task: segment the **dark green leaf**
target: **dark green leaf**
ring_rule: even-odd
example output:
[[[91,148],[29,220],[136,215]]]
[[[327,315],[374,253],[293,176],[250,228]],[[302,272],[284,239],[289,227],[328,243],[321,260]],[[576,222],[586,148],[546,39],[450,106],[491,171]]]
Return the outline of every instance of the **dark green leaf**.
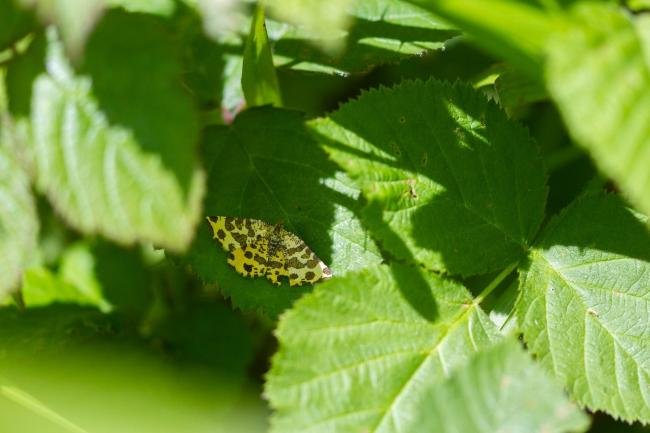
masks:
[[[545,173],[535,145],[524,128],[508,119],[504,113],[469,86],[432,81],[424,82],[406,82],[392,89],[380,89],[365,93],[357,100],[346,104],[327,118],[314,121],[311,125],[328,152],[357,182],[370,204],[364,211],[365,222],[390,254],[400,259],[416,262],[432,269],[467,275],[495,270],[521,258],[536,232],[542,218],[546,194]]]
[[[357,215],[359,210],[358,193],[349,179],[339,171],[305,129],[301,115],[296,112],[267,108],[258,108],[242,113],[231,127],[215,127],[206,133],[204,159],[208,172],[208,189],[204,211],[206,215],[243,217],[260,219],[271,224],[282,223],[286,229],[298,235],[330,267],[335,275],[377,263],[381,261],[375,245],[361,225]],[[228,265],[226,254],[212,236],[207,222],[199,231],[189,255],[189,262],[194,271],[206,282],[217,283],[224,294],[232,298],[234,305],[245,310],[260,309],[274,316],[281,312],[309,288],[290,288],[286,282],[280,287],[273,286],[268,280],[244,278]]]
[[[165,167],[174,173],[180,185],[187,191],[191,184],[196,164],[199,130],[198,117],[194,102],[182,86],[182,55],[172,33],[173,29],[163,18],[141,14],[130,14],[119,11],[111,11],[105,15],[89,38],[80,73],[89,75],[92,80],[93,94],[109,122],[130,129],[144,151],[159,154]]]
[[[33,29],[34,25],[34,19],[32,15],[18,6],[14,0],[0,0],[0,52],[20,39]]]

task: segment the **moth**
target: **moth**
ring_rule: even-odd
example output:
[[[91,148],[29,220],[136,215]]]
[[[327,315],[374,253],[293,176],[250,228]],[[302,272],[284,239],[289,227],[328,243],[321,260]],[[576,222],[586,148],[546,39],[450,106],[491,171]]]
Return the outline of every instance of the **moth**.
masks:
[[[259,277],[264,276],[274,284],[280,285],[280,277],[287,277],[291,286],[314,283],[323,280],[331,278],[332,273],[328,266],[296,235],[286,230],[279,224],[273,225],[257,219],[220,216],[209,216],[207,219],[214,237],[228,254],[228,263],[240,274],[246,277]]]

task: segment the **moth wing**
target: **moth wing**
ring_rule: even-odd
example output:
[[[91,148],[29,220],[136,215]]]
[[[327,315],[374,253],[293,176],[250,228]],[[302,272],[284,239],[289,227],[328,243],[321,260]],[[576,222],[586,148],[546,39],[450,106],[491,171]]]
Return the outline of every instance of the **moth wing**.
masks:
[[[289,275],[285,267],[285,262],[286,258],[284,248],[278,248],[272,256],[270,256],[267,262],[266,273],[266,278],[270,280],[273,284],[280,285],[279,277],[284,276],[289,276]]]
[[[290,286],[315,283],[320,280],[330,278],[332,275],[331,271],[319,257],[297,236],[287,231],[283,231],[283,241],[285,257],[284,264],[284,268],[285,274],[289,279]]]
[[[247,277],[253,277],[265,275],[268,250],[266,234],[268,225],[258,220],[242,218],[218,216],[207,218],[212,230],[214,238],[218,240],[224,250],[228,252],[228,263],[240,274]]]

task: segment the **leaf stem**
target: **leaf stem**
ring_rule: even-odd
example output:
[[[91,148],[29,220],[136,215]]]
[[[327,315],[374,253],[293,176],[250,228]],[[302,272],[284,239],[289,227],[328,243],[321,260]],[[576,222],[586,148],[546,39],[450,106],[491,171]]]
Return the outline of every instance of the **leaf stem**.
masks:
[[[0,395],[1,395],[40,416],[61,427],[67,431],[74,433],[88,433],[88,432],[48,407],[30,394],[16,387],[4,385],[0,385]]]
[[[513,272],[518,264],[518,262],[514,262],[506,267],[503,271],[496,276],[485,288],[474,300],[474,304],[478,305],[495,289],[500,285],[503,280]]]

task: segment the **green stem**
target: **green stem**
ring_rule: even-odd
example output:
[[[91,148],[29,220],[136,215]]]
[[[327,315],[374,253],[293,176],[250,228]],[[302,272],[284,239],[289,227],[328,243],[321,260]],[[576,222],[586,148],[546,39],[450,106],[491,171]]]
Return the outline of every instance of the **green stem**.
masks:
[[[518,264],[518,261],[509,265],[491,281],[481,293],[474,299],[474,303],[478,305],[493,291],[501,284],[501,282],[515,270]]]
[[[74,433],[88,433],[88,432],[48,407],[30,394],[16,387],[4,385],[0,385],[0,394],[12,401],[38,415],[44,418],[68,431]]]

